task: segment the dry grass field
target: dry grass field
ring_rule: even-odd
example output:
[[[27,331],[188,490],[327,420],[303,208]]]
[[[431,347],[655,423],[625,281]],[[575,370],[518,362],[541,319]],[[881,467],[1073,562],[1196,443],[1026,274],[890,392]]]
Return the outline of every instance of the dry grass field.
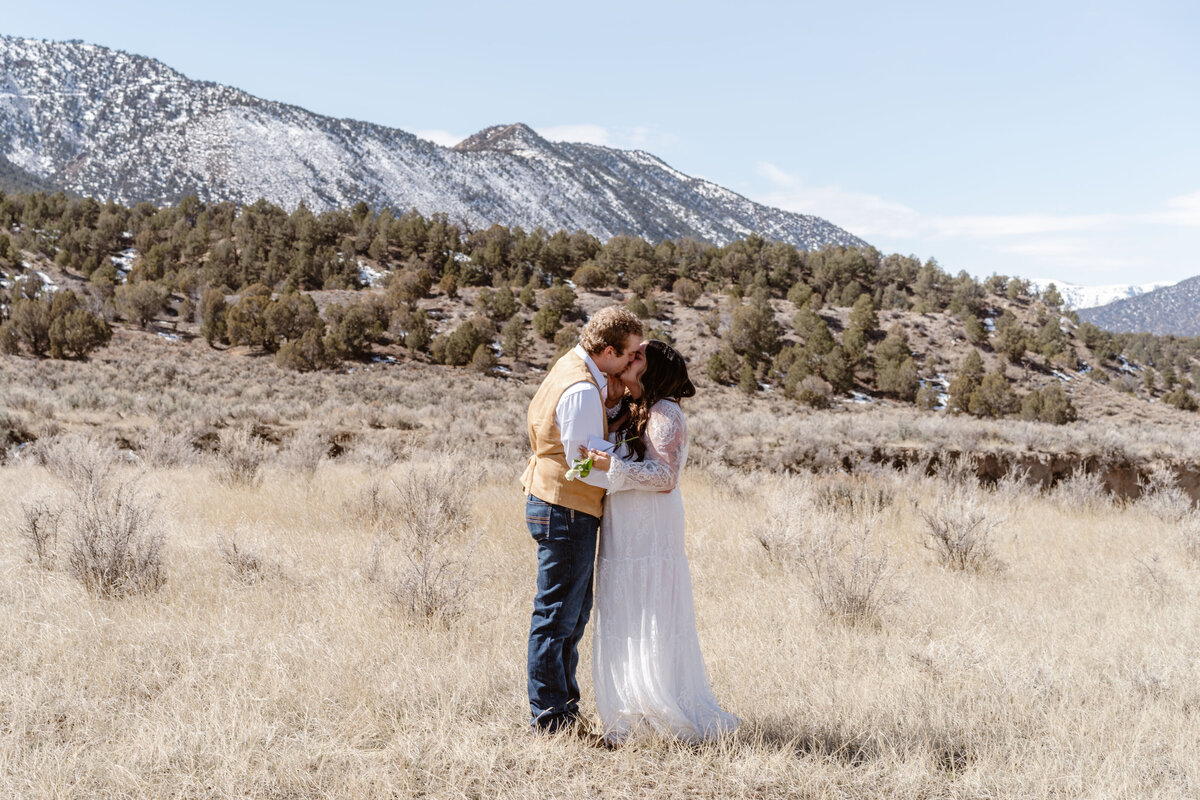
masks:
[[[1136,503],[1115,504],[1089,480],[1067,481],[1049,495],[1011,479],[985,491],[964,471],[925,476],[921,470],[777,475],[698,461],[684,476],[688,540],[701,640],[717,695],[745,724],[735,736],[702,748],[644,739],[615,750],[594,749],[570,738],[533,738],[525,727],[524,652],[535,565],[511,455],[455,447],[352,450],[333,462],[296,444],[277,449],[226,434],[224,455],[196,455],[181,446],[158,463],[68,433],[1,467],[0,631],[0,796],[26,798],[733,797],[1194,798],[1200,791],[1200,526],[1188,500],[1165,484]],[[31,521],[40,524],[41,559],[31,540]],[[57,512],[56,538],[44,532]]]
[[[495,378],[413,362],[361,364],[336,372],[289,373],[254,355],[211,352],[201,344],[119,329],[112,345],[89,362],[0,358],[0,558],[0,798],[712,797],[1127,798],[1200,796],[1200,520],[1193,508],[1200,450],[1192,430],[1167,414],[1055,426],[1011,420],[986,422],[879,403],[813,411],[769,394],[755,399],[709,384],[687,405],[694,448],[683,486],[700,637],[717,695],[746,724],[727,740],[700,748],[644,739],[612,751],[527,733],[523,659],[536,567],[516,479],[525,458],[524,410],[539,375],[535,370]]]

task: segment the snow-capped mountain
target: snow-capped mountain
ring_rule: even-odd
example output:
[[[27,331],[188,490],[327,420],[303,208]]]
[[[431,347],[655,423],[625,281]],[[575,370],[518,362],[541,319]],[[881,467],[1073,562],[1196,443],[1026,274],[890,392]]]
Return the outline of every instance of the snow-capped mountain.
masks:
[[[604,240],[620,233],[656,240],[689,236],[719,244],[754,233],[809,249],[827,244],[862,246],[865,242],[822,219],[763,206],[708,181],[683,174],[647,152],[547,141],[523,124],[491,127],[448,149],[403,131],[365,122],[320,116],[298,107],[259,99],[232,87],[192,80],[152,59],[79,42],[53,42],[0,36],[0,157],[34,181],[86,195],[123,202],[171,202],[193,192],[206,202],[228,200],[246,204],[264,198],[289,209],[304,203],[315,212],[365,201],[372,206],[445,213],[474,229],[496,223],[533,228],[585,230]]]
[[[1070,307],[1077,310],[1099,307],[1121,300],[1137,296],[1172,284],[1168,282],[1163,282],[1140,284],[1120,284],[1088,286],[1048,279],[1031,279],[1029,284],[1043,292],[1053,282],[1059,293]]]
[[[1080,313],[1081,319],[1106,329],[1119,332],[1146,332],[1159,335],[1200,336],[1200,274],[1165,287],[1133,297],[1116,301],[1102,307],[1087,309]]]

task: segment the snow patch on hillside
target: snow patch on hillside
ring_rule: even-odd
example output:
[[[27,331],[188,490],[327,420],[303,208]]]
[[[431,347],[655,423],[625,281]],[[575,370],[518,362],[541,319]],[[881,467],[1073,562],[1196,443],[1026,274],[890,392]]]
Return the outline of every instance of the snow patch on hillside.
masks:
[[[361,284],[367,287],[374,287],[382,285],[384,279],[388,273],[384,271],[377,270],[364,260],[359,259],[357,263],[359,271],[359,280]]]

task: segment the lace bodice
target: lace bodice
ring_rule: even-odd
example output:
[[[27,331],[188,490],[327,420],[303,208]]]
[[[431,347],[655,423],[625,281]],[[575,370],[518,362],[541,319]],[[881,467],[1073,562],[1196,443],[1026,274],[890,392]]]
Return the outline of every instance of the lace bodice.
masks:
[[[614,457],[609,472],[609,492],[630,490],[669,491],[675,488],[686,461],[688,452],[688,439],[686,421],[680,406],[673,400],[661,399],[652,407],[645,432],[646,453],[643,461]]]

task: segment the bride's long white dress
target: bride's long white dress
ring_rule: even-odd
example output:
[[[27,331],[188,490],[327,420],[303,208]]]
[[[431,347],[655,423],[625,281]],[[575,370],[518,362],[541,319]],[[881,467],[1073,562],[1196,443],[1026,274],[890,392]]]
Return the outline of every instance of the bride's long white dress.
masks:
[[[661,399],[652,408],[646,431],[646,453],[643,462],[614,458],[609,474],[609,489],[602,521],[595,575],[595,608],[593,669],[596,700],[606,739],[618,743],[637,731],[649,731],[691,742],[709,740],[736,728],[741,720],[721,709],[712,691],[697,636],[690,573],[684,545],[684,509],[677,483],[689,453],[686,422],[678,403]]]

